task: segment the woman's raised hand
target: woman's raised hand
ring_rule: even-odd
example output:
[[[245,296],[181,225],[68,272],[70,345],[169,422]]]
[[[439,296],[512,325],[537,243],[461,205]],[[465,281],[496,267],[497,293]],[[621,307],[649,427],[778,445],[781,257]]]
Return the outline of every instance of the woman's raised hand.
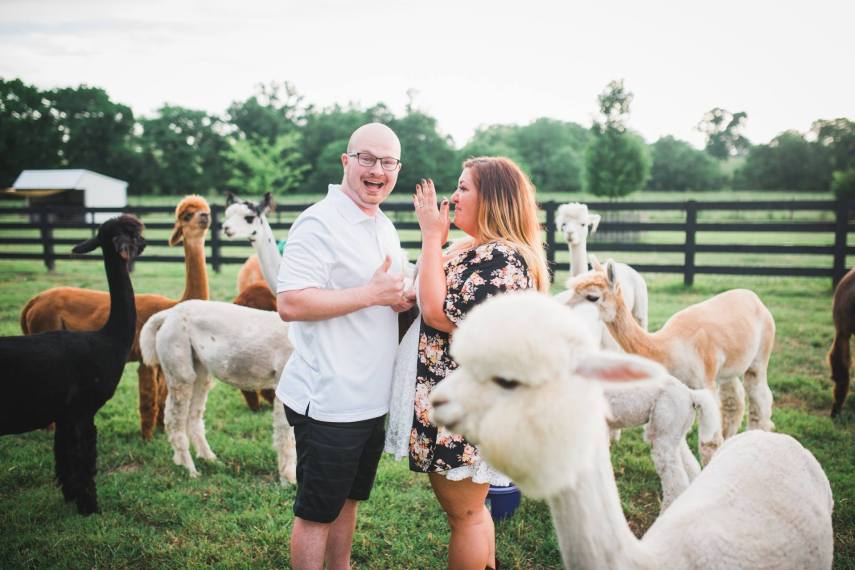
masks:
[[[413,198],[414,207],[422,234],[423,242],[434,240],[438,241],[440,246],[446,243],[450,227],[449,204],[448,199],[443,199],[441,204],[437,206],[436,192],[433,181],[429,179],[422,179],[420,183],[416,185],[416,191]]]

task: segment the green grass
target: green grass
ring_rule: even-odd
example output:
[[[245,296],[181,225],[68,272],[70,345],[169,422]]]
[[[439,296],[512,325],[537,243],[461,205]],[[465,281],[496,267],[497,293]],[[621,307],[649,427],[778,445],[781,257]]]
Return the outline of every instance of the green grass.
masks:
[[[293,488],[280,488],[275,476],[276,460],[271,444],[270,407],[252,414],[236,389],[217,382],[210,396],[206,418],[209,440],[220,461],[216,463],[197,462],[202,477],[193,480],[171,461],[171,449],[162,431],[147,445],[139,437],[136,364],[128,365],[115,397],[98,413],[99,449],[98,489],[103,514],[86,518],[77,515],[72,505],[65,504],[53,482],[52,433],[41,431],[0,438],[0,558],[3,568],[166,568],[187,567],[288,568]],[[855,568],[855,400],[851,397],[840,419],[833,422],[827,415],[832,400],[824,356],[832,337],[828,279],[732,278],[697,276],[695,288],[685,290],[679,276],[648,275],[651,329],[658,328],[673,312],[728,288],[747,287],[756,291],[774,313],[778,332],[768,380],[776,397],[773,419],[779,431],[793,435],[815,454],[829,477],[834,494],[835,568]],[[444,568],[448,529],[425,476],[410,473],[403,462],[396,463],[387,456],[382,459],[373,498],[362,506],[354,542],[354,568]],[[107,288],[100,264],[94,261],[59,261],[55,272],[47,273],[39,262],[4,261],[0,261],[0,335],[18,335],[18,313],[28,297],[51,286],[66,285]],[[517,515],[497,525],[498,557],[510,568],[558,568],[560,559],[547,507],[541,502],[524,498]],[[613,461],[625,512],[635,533],[641,534],[657,517],[659,484],[639,428],[626,431],[613,450]],[[132,277],[137,291],[179,296],[184,284],[182,264],[138,263]],[[238,265],[210,274],[213,299],[232,299]],[[563,283],[566,275],[559,273],[555,283]]]

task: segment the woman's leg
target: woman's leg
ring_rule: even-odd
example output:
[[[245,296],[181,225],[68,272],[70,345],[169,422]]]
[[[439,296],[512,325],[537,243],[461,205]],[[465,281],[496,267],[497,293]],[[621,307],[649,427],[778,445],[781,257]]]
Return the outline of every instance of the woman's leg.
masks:
[[[448,551],[448,567],[453,570],[462,570],[467,569],[482,570],[486,567],[495,567],[495,532],[492,519],[484,504],[489,488],[488,484],[477,484],[468,479],[457,481],[450,481],[440,474],[430,472],[429,477],[435,494],[447,516],[451,529],[451,535]]]

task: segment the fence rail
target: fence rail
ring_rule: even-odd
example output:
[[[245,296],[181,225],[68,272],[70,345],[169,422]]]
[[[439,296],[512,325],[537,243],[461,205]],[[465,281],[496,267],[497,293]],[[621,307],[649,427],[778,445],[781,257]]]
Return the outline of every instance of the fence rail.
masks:
[[[846,256],[855,254],[855,248],[847,244],[848,235],[855,227],[849,220],[855,209],[855,201],[801,201],[779,202],[764,201],[744,202],[728,201],[700,202],[690,200],[677,202],[588,202],[588,209],[598,212],[673,212],[684,221],[603,221],[598,228],[601,235],[617,232],[682,232],[684,243],[667,243],[623,241],[588,241],[587,251],[670,253],[683,255],[683,263],[631,263],[639,272],[682,273],[685,285],[691,286],[697,274],[830,277],[835,285],[846,272]],[[98,226],[93,220],[96,213],[115,212],[117,208],[84,208],[64,206],[41,206],[29,208],[11,207],[0,208],[0,246],[40,246],[40,251],[7,251],[0,248],[0,259],[41,259],[50,271],[57,260],[80,259],[98,259],[57,252],[57,246],[75,245],[81,238],[55,237],[57,230],[85,230],[92,234]],[[698,244],[696,235],[702,233],[750,232],[809,233],[833,236],[832,245],[792,245]],[[784,255],[831,255],[832,261],[829,267],[702,265],[696,264],[696,255],[706,253]],[[832,213],[830,221],[800,220],[698,222],[699,213],[712,211],[765,212],[786,211],[793,217],[796,212]],[[223,240],[219,230],[225,207],[216,204],[212,208],[212,230],[209,235],[210,254],[208,259],[217,273],[224,264],[244,263],[246,256],[224,255],[224,250],[240,247],[247,248],[247,243]],[[556,262],[556,251],[566,248],[566,244],[556,242],[555,214],[560,202],[544,202],[540,206],[545,213],[546,253],[552,271],[569,270],[569,263]],[[167,230],[172,228],[172,221],[145,221],[147,216],[160,215],[168,219],[175,212],[172,207],[139,206],[122,208],[123,212],[132,213],[142,218],[148,229]],[[382,208],[394,218],[399,231],[419,230],[410,204],[388,203]],[[270,218],[272,230],[288,231],[292,224],[281,217],[292,218],[310,204],[282,204]],[[167,255],[146,255],[139,261],[166,261],[183,262],[183,256]],[[53,221],[57,214],[68,215],[70,210],[81,216],[82,221]],[[13,237],[7,234],[22,230],[38,230],[38,237]],[[409,249],[420,248],[420,241],[402,240],[402,247]],[[149,240],[153,246],[165,246],[166,240]]]

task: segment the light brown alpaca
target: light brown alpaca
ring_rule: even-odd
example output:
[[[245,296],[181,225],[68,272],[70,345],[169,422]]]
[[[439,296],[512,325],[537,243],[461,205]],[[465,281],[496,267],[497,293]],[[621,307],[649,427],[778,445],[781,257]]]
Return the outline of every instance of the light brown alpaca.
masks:
[[[855,268],[852,268],[838,284],[834,293],[832,310],[835,332],[833,343],[828,355],[832,379],[835,385],[834,390],[834,400],[831,412],[832,417],[837,416],[842,410],[850,382],[850,376],[849,371],[851,366],[850,339],[855,330]]]
[[[772,315],[755,293],[745,289],[730,290],[675,313],[658,331],[651,333],[643,329],[632,316],[623,301],[619,286],[615,285],[613,267],[608,263],[605,269],[599,268],[567,281],[573,295],[567,304],[593,303],[614,338],[626,352],[641,355],[664,365],[669,373],[691,388],[706,388],[717,396],[716,383],[720,383],[723,433],[725,438],[735,435],[741,425],[744,408],[744,393],[737,377],[743,375],[749,398],[749,429],[757,428],[770,431],[775,427],[771,419],[773,396],[767,384],[767,370],[775,335],[775,324]]]
[[[259,282],[253,283],[242,290],[232,301],[235,304],[257,309],[261,310],[272,311],[276,311],[276,299],[266,282],[262,276]],[[255,391],[241,390],[248,406],[254,411],[258,411],[261,405],[260,396],[273,405],[275,395],[274,390],[268,389]],[[258,270],[260,276],[260,267]],[[256,260],[258,256],[254,256]]]
[[[170,245],[177,245],[183,241],[185,258],[185,290],[179,301],[155,294],[136,294],[135,301],[137,314],[135,335],[128,362],[140,362],[138,370],[140,400],[139,405],[142,438],[146,440],[151,440],[156,423],[163,426],[163,407],[166,396],[166,384],[159,369],[146,366],[142,363],[139,345],[139,331],[151,315],[174,306],[185,299],[209,299],[208,279],[205,258],[205,238],[210,222],[210,207],[202,196],[190,195],[181,200],[175,210],[176,221],[168,241]],[[24,335],[56,330],[89,331],[100,329],[108,319],[110,308],[110,298],[107,292],[68,287],[50,289],[35,296],[27,303],[21,313],[20,323]]]
[[[237,291],[242,292],[251,286],[258,283],[267,283],[261,269],[258,255],[252,254],[247,260],[240,269],[237,279]]]

